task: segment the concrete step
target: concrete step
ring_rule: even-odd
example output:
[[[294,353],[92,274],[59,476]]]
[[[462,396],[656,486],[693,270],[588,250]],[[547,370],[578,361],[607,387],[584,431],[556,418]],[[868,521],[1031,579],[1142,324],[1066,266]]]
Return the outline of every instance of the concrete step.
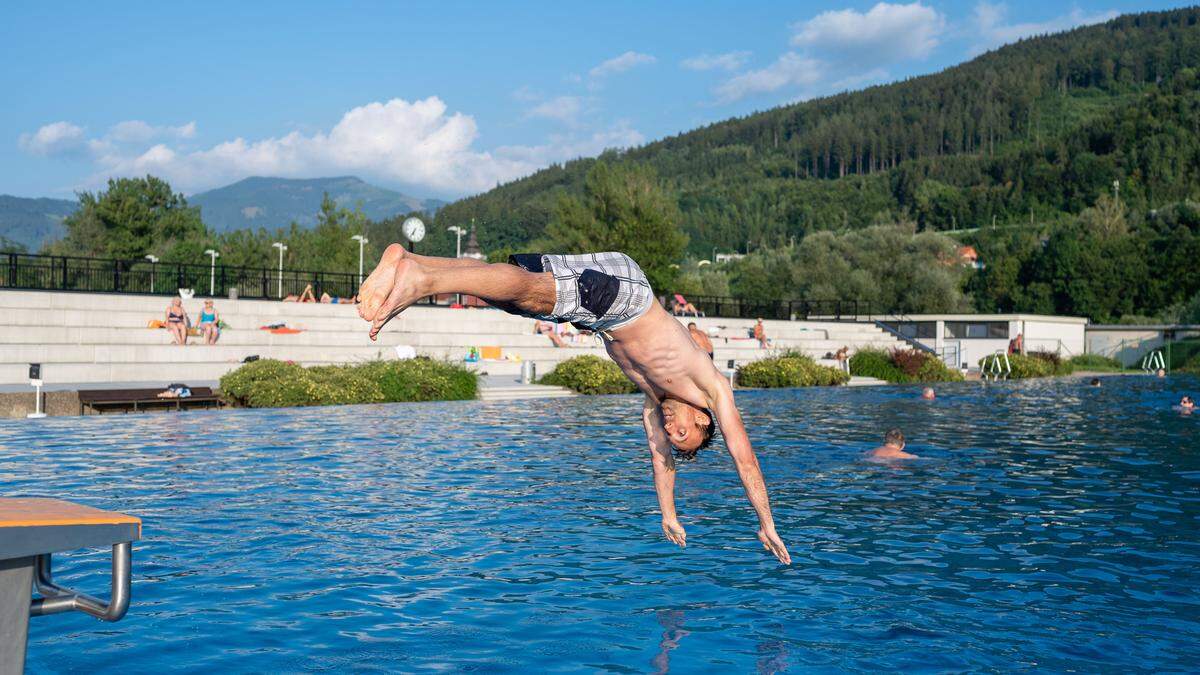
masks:
[[[523,399],[571,397],[578,395],[573,391],[565,387],[529,384],[530,385],[518,385],[480,388],[479,399],[486,401],[519,400]]]
[[[852,376],[846,386],[850,386],[854,387],[861,386],[875,386],[888,384],[887,381],[875,378],[863,376]]]

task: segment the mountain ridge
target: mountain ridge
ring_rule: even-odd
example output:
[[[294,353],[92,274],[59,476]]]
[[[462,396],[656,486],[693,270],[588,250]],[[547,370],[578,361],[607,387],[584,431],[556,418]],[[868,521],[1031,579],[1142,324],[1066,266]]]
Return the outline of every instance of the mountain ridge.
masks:
[[[359,206],[371,220],[381,220],[416,211],[434,214],[445,202],[435,199],[423,199],[370,184],[355,176],[338,176],[308,179],[298,179],[252,176],[219,188],[187,196],[189,205],[200,207],[203,221],[216,233],[240,229],[284,228],[294,221],[306,228],[315,226],[323,195],[327,193],[341,206],[353,209]],[[35,252],[45,244],[65,236],[63,220],[78,208],[78,201],[42,197],[31,198],[0,194],[0,244],[14,244]]]

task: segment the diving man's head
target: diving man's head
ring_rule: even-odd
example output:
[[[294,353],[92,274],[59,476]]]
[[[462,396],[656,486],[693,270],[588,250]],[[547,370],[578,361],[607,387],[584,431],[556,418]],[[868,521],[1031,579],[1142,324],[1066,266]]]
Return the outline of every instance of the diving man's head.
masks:
[[[671,444],[680,458],[693,459],[698,451],[711,443],[715,430],[715,421],[710,411],[696,407],[675,399],[665,398],[660,405],[664,428]]]

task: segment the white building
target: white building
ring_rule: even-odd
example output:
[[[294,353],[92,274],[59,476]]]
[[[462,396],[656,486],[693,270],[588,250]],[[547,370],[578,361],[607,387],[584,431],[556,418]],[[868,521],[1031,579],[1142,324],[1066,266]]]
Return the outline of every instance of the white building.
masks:
[[[1010,340],[1022,334],[1024,351],[1050,351],[1066,358],[1085,353],[1086,347],[1085,330],[1088,322],[1087,318],[1024,314],[917,314],[904,316],[904,321],[885,321],[884,323],[905,337],[912,338],[937,351],[946,363],[974,369],[981,358],[990,354],[1007,351]]]

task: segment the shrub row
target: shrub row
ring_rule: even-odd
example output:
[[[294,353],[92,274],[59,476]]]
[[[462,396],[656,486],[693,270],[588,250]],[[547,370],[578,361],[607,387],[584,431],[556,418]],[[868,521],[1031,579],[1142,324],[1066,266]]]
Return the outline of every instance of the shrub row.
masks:
[[[794,352],[789,352],[779,356],[767,358],[745,364],[737,369],[737,382],[742,387],[771,388],[838,385],[846,383],[850,376],[836,368],[820,365],[806,355]]]
[[[625,394],[634,393],[638,390],[614,362],[594,355],[585,355],[571,358],[560,363],[550,372],[539,379],[540,384],[566,387],[582,394]]]
[[[893,383],[936,382],[959,381],[963,379],[961,373],[948,367],[937,356],[921,350],[896,348],[891,350],[869,349],[858,350],[850,359],[850,370],[853,375],[877,378]]]
[[[255,408],[393,402],[474,399],[477,393],[477,379],[475,374],[459,365],[422,358],[405,360],[370,362],[358,365],[303,367],[291,362],[263,359],[246,364],[222,377],[220,383],[223,396],[233,404]]]
[[[1124,370],[1122,364],[1116,359],[1096,354],[1082,354],[1070,358],[1068,362],[1074,370],[1080,370],[1104,372],[1112,372]]]
[[[1034,351],[1023,354],[1009,354],[1008,358],[1011,369],[1011,373],[1007,376],[1011,379],[1035,378],[1067,375],[1073,372],[1072,362],[1062,360],[1058,355],[1051,352],[1040,352]],[[986,359],[991,357],[985,357],[978,362],[981,367]]]

